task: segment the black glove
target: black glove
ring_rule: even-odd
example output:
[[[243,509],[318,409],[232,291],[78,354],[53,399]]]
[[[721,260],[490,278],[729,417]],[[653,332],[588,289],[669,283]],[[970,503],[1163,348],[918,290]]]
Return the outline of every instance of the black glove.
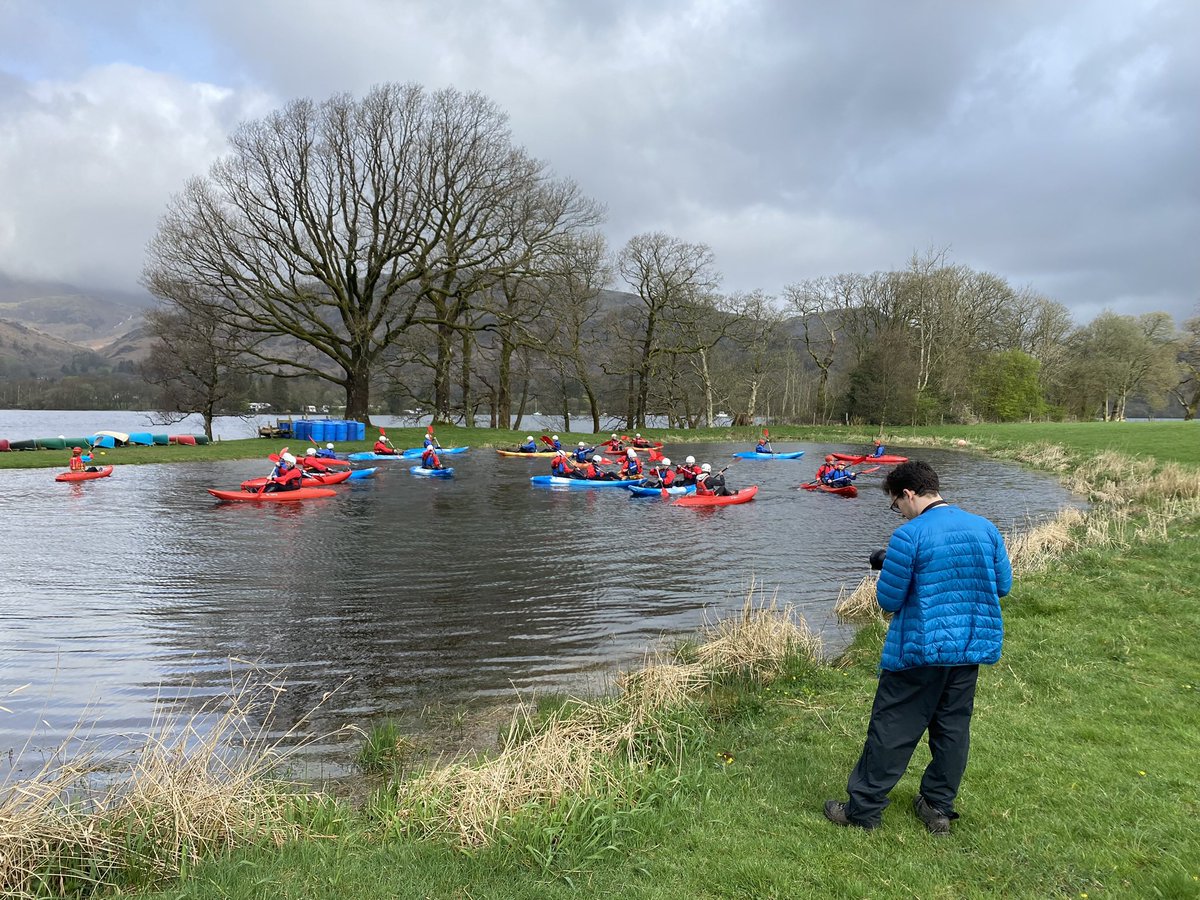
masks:
[[[870,554],[869,559],[870,568],[873,570],[878,571],[883,568],[886,553],[886,549],[878,549]]]

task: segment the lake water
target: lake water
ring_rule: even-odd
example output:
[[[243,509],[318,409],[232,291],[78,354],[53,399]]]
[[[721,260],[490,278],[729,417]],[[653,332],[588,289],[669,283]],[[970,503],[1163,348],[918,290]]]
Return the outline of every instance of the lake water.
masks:
[[[144,729],[162,702],[187,710],[222,692],[253,664],[287,680],[274,732],[291,725],[341,684],[304,731],[323,734],[350,722],[366,727],[382,716],[410,716],[433,704],[479,705],[512,700],[518,691],[600,691],[617,667],[635,665],[658,639],[693,632],[709,618],[741,607],[752,578],[781,602],[795,604],[832,647],[843,645],[851,631],[835,622],[830,609],[841,584],[854,585],[868,570],[866,559],[902,520],[889,512],[875,476],[862,476],[857,500],[795,490],[827,451],[853,448],[797,443],[775,449],[807,449],[807,458],[796,462],[740,460],[726,473],[731,486],[761,485],[754,503],[702,511],[629,498],[625,491],[556,491],[530,487],[529,475],[545,473],[547,460],[502,459],[485,449],[452,457],[454,480],[413,478],[405,461],[383,462],[376,478],[347,483],[332,499],[271,506],[215,503],[204,488],[230,487],[269,468],[265,460],[119,467],[112,478],[80,484],[55,484],[46,470],[0,470],[0,511],[5,527],[0,603],[0,751],[20,772],[36,765],[78,725],[100,741]],[[1011,529],[1048,516],[1074,500],[1049,478],[963,453],[921,450],[942,475],[944,496]],[[668,446],[669,455],[723,463],[741,445]],[[319,742],[305,751],[314,760],[345,760],[354,749],[349,743]]]

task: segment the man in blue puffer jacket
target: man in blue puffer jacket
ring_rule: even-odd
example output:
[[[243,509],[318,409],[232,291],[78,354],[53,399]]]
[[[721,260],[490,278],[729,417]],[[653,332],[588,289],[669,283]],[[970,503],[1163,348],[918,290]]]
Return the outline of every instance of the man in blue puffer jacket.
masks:
[[[837,824],[873,828],[879,824],[891,790],[904,774],[912,753],[927,730],[932,757],[913,803],[915,812],[932,834],[949,834],[951,820],[958,817],[953,805],[967,764],[970,724],[979,665],[995,663],[1001,655],[1003,628],[999,598],[1008,594],[1012,585],[1012,569],[1002,536],[992,522],[948,504],[940,495],[937,474],[927,463],[912,461],[899,465],[883,480],[883,489],[893,500],[891,508],[910,520],[894,531],[884,555],[872,554],[872,564],[883,563],[876,589],[879,606],[893,614],[882,652],[879,681],[862,755],[848,779],[846,804],[831,799],[825,803],[825,816]]]

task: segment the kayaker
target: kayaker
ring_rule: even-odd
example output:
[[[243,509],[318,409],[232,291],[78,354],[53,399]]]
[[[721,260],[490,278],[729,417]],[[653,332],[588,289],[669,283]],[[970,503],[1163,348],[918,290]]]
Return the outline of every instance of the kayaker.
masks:
[[[631,443],[633,447],[646,448],[653,447],[653,442],[645,438],[644,439],[640,433],[636,433]]]
[[[422,453],[421,460],[422,466],[429,469],[442,469],[442,464],[433,445],[426,445]]]
[[[325,473],[330,471],[329,467],[323,462],[319,456],[319,452],[315,447],[311,447],[306,450],[305,456],[301,462],[301,468],[310,470],[319,473]]]
[[[885,445],[879,440],[877,439],[873,441],[874,447],[873,453],[871,455],[872,458],[877,458],[883,456],[885,453]]]
[[[551,437],[551,448],[556,451],[562,451],[563,449],[559,436],[556,434]]]
[[[595,453],[596,447],[588,448],[585,442],[580,441],[573,453],[574,461],[581,463],[586,463]]]
[[[696,492],[703,497],[726,497],[730,491],[725,485],[725,468],[713,475],[713,467],[707,462],[700,467],[700,474],[696,475]]]
[[[621,477],[628,479],[638,479],[642,478],[643,466],[634,449],[631,447],[626,450],[627,456],[621,467]]]
[[[317,456],[324,459],[337,459],[333,442],[327,443],[325,448],[318,450]]]
[[[551,475],[559,477],[571,477],[572,473],[572,467],[569,460],[564,451],[559,450],[551,462]]]
[[[827,474],[823,479],[824,483],[832,487],[843,487],[852,484],[857,474],[848,470],[844,461],[838,461],[835,466],[833,471]]]
[[[423,448],[427,449],[431,448],[435,449],[442,449],[438,441],[433,433],[432,426],[429,426],[423,443]]]
[[[695,484],[699,473],[694,456],[688,455],[685,460],[685,463],[677,467],[676,474],[683,485]]]
[[[770,448],[769,442],[765,437],[759,439],[755,447],[754,452],[764,454],[770,454],[774,452]]]
[[[813,482],[824,482],[827,475],[835,471],[836,467],[836,463],[835,458],[831,455],[826,455],[823,464],[817,469]]]
[[[608,443],[610,451],[615,452],[621,452],[625,449],[622,439],[615,433],[613,433]]]
[[[302,485],[303,474],[297,463],[296,457],[288,452],[284,452],[280,456],[267,481],[263,488],[263,492],[274,492],[299,489]]]
[[[373,447],[373,452],[380,455],[397,455],[396,449],[392,446],[390,441],[385,434],[381,432]]]
[[[69,462],[69,470],[72,472],[93,472],[100,471],[100,467],[88,465],[91,461],[91,456],[85,458],[81,447],[74,447],[72,450],[72,456]]]
[[[526,437],[526,441],[517,447],[517,451],[523,453],[535,453],[539,450],[538,446],[532,435]]]
[[[664,457],[650,469],[644,485],[648,487],[667,488],[671,487],[676,478],[676,473],[671,468],[671,460]]]

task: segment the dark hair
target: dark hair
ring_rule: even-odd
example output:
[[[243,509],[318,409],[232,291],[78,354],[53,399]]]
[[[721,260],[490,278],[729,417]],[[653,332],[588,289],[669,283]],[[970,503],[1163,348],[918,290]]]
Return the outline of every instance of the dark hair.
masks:
[[[911,460],[895,467],[883,480],[882,489],[887,495],[894,498],[902,495],[904,490],[910,490],[919,495],[939,493],[939,478],[931,466],[923,461]]]

